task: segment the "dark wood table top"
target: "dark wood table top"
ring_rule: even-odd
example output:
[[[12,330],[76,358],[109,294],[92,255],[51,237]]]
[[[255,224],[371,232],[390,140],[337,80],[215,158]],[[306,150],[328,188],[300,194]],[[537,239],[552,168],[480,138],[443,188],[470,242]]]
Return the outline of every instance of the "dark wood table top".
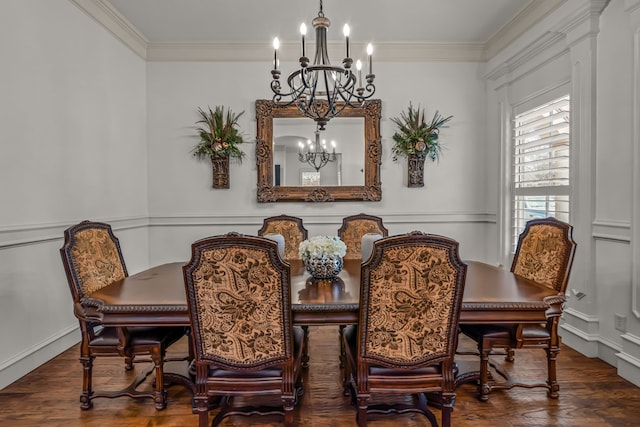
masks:
[[[83,300],[83,305],[90,310],[95,310],[105,324],[114,325],[183,325],[189,323],[182,271],[182,262],[156,266],[116,282],[95,292]],[[491,323],[542,322],[549,316],[560,314],[560,306],[565,300],[553,290],[514,275],[508,271],[478,261],[466,261],[468,268],[460,323]],[[360,260],[345,260],[343,270],[335,281],[314,281],[305,271],[301,261],[291,261],[291,275],[292,309],[295,324],[305,325],[320,324],[345,324],[357,322],[360,284]]]

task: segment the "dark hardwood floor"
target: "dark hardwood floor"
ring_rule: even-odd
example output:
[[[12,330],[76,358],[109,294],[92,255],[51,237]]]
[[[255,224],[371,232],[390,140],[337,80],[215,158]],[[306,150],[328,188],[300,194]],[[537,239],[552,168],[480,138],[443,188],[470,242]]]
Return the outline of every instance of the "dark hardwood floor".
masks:
[[[640,389],[617,375],[614,368],[597,359],[589,359],[564,346],[558,360],[558,374],[561,387],[559,400],[549,400],[544,389],[516,389],[492,392],[488,402],[480,402],[475,398],[475,385],[465,385],[458,389],[457,400],[453,415],[453,425],[482,427],[497,426],[587,426],[591,427],[622,426],[637,426],[640,413]],[[82,411],[78,402],[81,386],[81,366],[78,361],[79,349],[75,346],[11,385],[0,391],[0,425],[9,427],[34,426],[68,427],[77,426],[197,426],[197,416],[192,414],[190,395],[182,386],[172,385],[169,389],[167,409],[157,412],[151,399],[133,400],[125,397],[116,399],[96,399],[92,410]],[[305,379],[305,392],[295,413],[300,426],[355,426],[355,410],[350,404],[350,399],[342,394],[338,356],[339,351],[337,329],[333,327],[310,328],[311,361]],[[124,371],[121,359],[103,360],[96,362],[94,380],[95,388],[117,388],[133,375]],[[536,378],[536,374],[544,374],[545,357],[543,350],[521,350],[516,353],[516,360],[509,370],[520,378]],[[426,419],[416,415],[371,416],[369,426],[428,426]],[[225,426],[259,425],[264,426],[281,426],[280,417],[234,417],[224,422]],[[174,354],[186,351],[186,339],[170,349]],[[434,408],[434,412],[439,419],[439,410]],[[469,342],[461,342],[461,346],[469,346]],[[144,365],[136,365],[136,370],[142,369]]]

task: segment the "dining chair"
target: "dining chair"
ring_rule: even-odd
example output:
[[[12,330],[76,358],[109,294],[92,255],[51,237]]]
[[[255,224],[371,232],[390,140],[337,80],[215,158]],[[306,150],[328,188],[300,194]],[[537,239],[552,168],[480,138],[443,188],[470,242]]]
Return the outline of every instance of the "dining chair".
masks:
[[[266,238],[229,233],[223,236],[210,237],[193,243],[191,259],[183,268],[184,279],[191,327],[195,372],[194,413],[198,414],[200,427],[208,426],[210,400],[220,398],[220,409],[210,425],[216,426],[229,415],[283,414],[286,427],[294,424],[294,407],[302,390],[301,367],[303,340],[303,330],[292,326],[290,266],[279,256],[277,242]],[[233,406],[233,398],[242,396],[245,403],[256,396],[274,395],[280,397],[281,405],[263,406],[266,401],[260,400],[261,406]]]
[[[467,267],[460,259],[457,242],[445,237],[416,232],[384,238],[374,242],[373,254],[361,267],[359,323],[345,327],[343,339],[346,355],[345,371],[347,387],[357,408],[358,427],[367,426],[367,413],[420,413],[427,417],[433,427],[437,426],[436,416],[427,406],[428,398],[435,398],[442,411],[442,426],[449,427],[456,396],[454,386],[454,359],[458,336],[458,327]],[[412,395],[414,400],[405,399],[395,403],[384,403],[393,394]],[[372,404],[371,399],[376,399],[378,403]]]
[[[73,301],[74,314],[79,322],[81,334],[80,361],[83,366],[83,386],[80,400],[82,409],[90,409],[93,405],[93,399],[101,397],[112,398],[127,396],[134,398],[152,398],[158,411],[166,407],[166,394],[163,377],[163,366],[166,349],[185,335],[187,329],[183,327],[114,327],[102,325],[100,313],[83,305],[83,299],[92,293],[128,276],[127,270],[118,240],[113,233],[110,224],[96,222],[84,221],[64,231],[64,244],[60,251]],[[153,364],[152,368],[143,372],[125,389],[118,391],[93,391],[92,378],[94,359],[101,356],[120,357],[125,358],[125,370],[133,369],[134,358],[140,356],[149,356]],[[137,388],[155,368],[155,391],[138,391]]]
[[[559,386],[556,373],[556,361],[560,348],[560,340],[557,331],[562,309],[554,313],[548,313],[548,318],[545,324],[466,324],[460,326],[461,332],[472,339],[477,343],[480,360],[480,377],[478,385],[479,400],[486,401],[490,392],[494,389],[509,389],[513,387],[544,387],[548,389],[548,397],[556,399],[559,395]],[[540,285],[557,291],[557,298],[564,299],[577,244],[572,237],[573,226],[553,218],[533,219],[527,223],[519,238],[511,269],[514,274],[533,281]],[[498,383],[490,379],[489,366],[489,357],[495,347],[507,350],[505,360],[510,362],[514,360],[514,349],[529,348],[539,348],[546,350],[547,362],[547,381],[538,383],[519,383],[509,380],[504,383]]]
[[[301,218],[282,214],[282,215],[269,217],[264,219],[262,228],[258,232],[259,237],[269,234],[279,234],[283,236],[285,241],[284,258],[286,261],[300,259],[298,252],[299,244],[308,238],[308,231],[303,225]]]
[[[338,231],[338,236],[345,242],[347,249],[344,259],[363,259],[361,241],[366,234],[378,234],[384,237],[388,236],[388,230],[383,224],[382,218],[375,216],[361,213],[359,214],[345,217],[342,221],[342,224]]]

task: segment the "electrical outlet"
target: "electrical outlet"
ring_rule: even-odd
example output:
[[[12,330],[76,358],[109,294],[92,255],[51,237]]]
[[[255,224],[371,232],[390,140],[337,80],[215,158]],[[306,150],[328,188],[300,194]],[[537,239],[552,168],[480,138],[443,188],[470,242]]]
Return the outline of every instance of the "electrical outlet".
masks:
[[[615,329],[622,332],[626,332],[626,316],[618,314],[614,314],[614,325]]]

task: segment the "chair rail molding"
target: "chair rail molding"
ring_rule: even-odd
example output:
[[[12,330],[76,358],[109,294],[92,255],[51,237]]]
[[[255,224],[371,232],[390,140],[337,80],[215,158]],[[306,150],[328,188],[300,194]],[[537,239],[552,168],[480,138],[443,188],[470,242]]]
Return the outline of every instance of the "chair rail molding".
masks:
[[[83,218],[78,219],[71,219],[64,222],[6,226],[0,227],[0,250],[9,249],[20,246],[39,244],[54,241],[63,240],[63,232],[69,226],[82,220]],[[102,218],[94,219],[111,224],[114,230],[122,230],[148,227],[149,223],[148,217],[144,216],[135,216],[137,217],[117,218]]]

